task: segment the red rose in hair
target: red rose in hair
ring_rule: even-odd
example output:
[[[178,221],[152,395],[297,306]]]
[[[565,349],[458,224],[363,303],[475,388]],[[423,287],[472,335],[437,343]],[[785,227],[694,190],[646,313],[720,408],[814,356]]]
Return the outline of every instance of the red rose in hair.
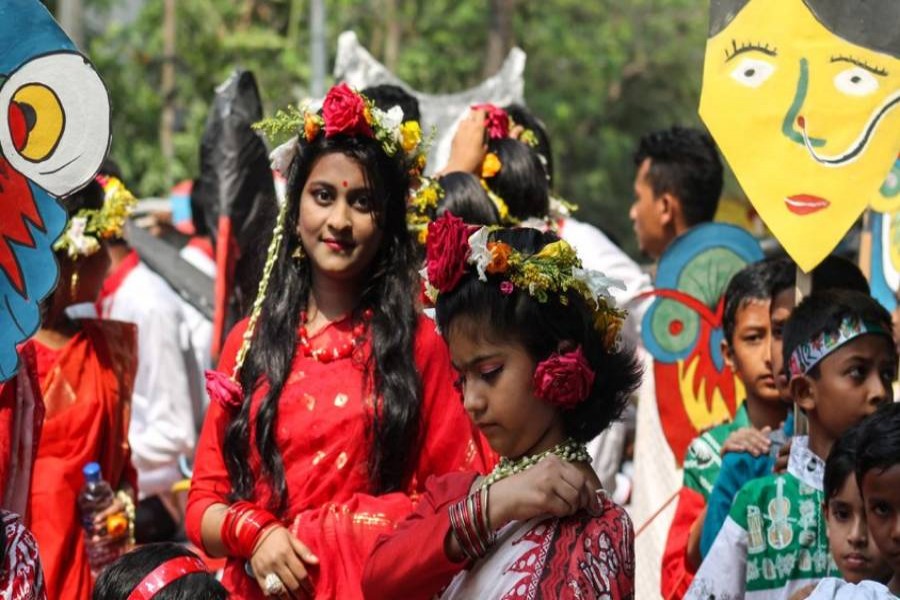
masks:
[[[556,353],[537,365],[533,377],[533,386],[536,397],[546,402],[564,409],[569,409],[573,408],[585,400],[589,395],[595,379],[595,374],[583,354],[580,346],[574,350],[566,353]]]
[[[426,251],[426,264],[429,283],[443,293],[453,289],[462,277],[466,269],[466,262],[470,252],[468,240],[471,231],[461,218],[455,216],[448,211],[442,217],[428,224],[428,231]]]
[[[341,134],[346,135],[362,135],[373,137],[373,131],[366,117],[367,107],[362,97],[348,86],[342,83],[331,88],[323,102],[322,113],[325,123],[325,136],[330,137]]]
[[[486,128],[490,139],[497,139],[509,137],[509,117],[506,111],[492,104],[481,104],[472,106],[473,110],[482,110],[486,111]]]

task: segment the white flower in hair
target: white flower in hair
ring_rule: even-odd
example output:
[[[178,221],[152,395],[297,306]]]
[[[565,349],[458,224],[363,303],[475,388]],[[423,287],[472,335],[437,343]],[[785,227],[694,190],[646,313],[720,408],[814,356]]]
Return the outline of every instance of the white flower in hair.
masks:
[[[287,176],[290,165],[299,150],[297,137],[291,139],[275,148],[269,155],[270,163],[271,168],[279,173],[283,176]]]
[[[400,139],[400,128],[403,122],[403,109],[399,106],[393,106],[386,112],[376,108],[372,109],[373,118],[380,124],[382,128],[386,130],[390,133],[392,140],[399,143]]]
[[[87,219],[84,217],[73,217],[70,222],[66,235],[68,239],[68,253],[70,257],[85,256],[92,254],[99,249],[99,244],[93,236],[85,235],[87,227]]]
[[[487,281],[486,273],[486,269],[491,263],[493,258],[492,253],[487,247],[489,232],[488,227],[481,227],[468,238],[470,253],[468,258],[468,262],[476,267],[480,281]]]
[[[590,290],[591,294],[595,301],[599,298],[603,298],[608,306],[614,306],[614,300],[611,295],[610,288],[616,288],[625,291],[626,287],[623,281],[608,277],[600,271],[572,267],[572,277],[583,283]]]

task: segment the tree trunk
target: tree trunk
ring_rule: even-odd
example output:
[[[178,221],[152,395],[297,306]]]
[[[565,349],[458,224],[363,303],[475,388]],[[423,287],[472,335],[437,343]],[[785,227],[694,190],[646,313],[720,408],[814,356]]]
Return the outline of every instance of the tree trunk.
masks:
[[[57,12],[59,23],[65,32],[79,49],[84,49],[83,11],[82,0],[59,0],[57,7]]]
[[[390,71],[395,71],[399,56],[399,51],[401,40],[401,29],[397,13],[397,8],[398,0],[385,0],[385,12],[386,34],[384,44],[384,64]]]
[[[513,46],[513,32],[512,21],[515,8],[516,0],[491,0],[490,5],[488,34],[483,76],[487,77],[497,72],[500,68],[506,55]]]
[[[161,92],[163,100],[159,137],[161,153],[165,160],[166,166],[167,184],[171,185],[171,166],[174,159],[175,93],[176,28],[176,0],[165,0],[164,9],[163,34],[163,57],[161,83]]]

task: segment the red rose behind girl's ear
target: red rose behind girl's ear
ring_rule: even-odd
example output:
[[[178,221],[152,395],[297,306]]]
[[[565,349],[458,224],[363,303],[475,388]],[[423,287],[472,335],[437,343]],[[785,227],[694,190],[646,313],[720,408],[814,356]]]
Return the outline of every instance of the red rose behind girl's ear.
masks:
[[[355,135],[364,135],[370,137],[375,137],[366,115],[366,104],[362,97],[345,84],[340,84],[330,90],[323,103],[322,112],[325,123],[325,136],[330,137],[341,134],[350,136]]]

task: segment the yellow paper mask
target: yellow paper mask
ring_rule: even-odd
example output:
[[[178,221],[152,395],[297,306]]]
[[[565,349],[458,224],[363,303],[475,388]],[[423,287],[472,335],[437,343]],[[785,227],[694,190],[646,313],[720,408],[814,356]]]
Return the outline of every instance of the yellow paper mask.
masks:
[[[711,36],[707,44],[700,114],[761,218],[803,271],[809,271],[830,253],[880,188],[900,149],[900,6],[900,0],[874,0],[864,3],[841,0],[711,0]]]

